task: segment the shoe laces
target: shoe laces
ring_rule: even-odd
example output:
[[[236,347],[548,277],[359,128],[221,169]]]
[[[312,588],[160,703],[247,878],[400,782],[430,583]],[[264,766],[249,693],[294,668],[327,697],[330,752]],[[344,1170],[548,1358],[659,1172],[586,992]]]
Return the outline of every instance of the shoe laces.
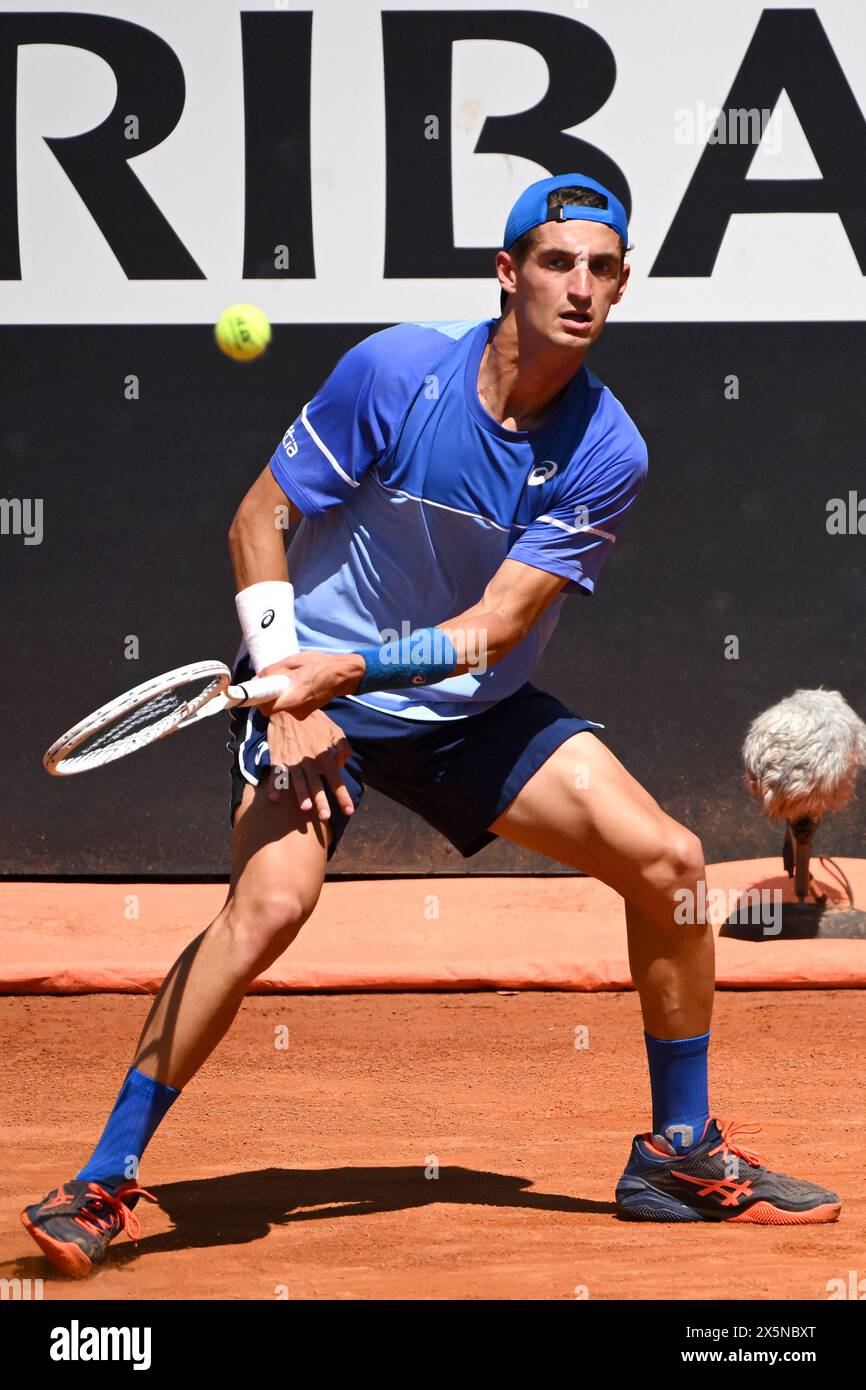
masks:
[[[733,1120],[724,1120],[719,1117],[715,1117],[722,1136],[722,1142],[709,1151],[711,1156],[721,1151],[725,1160],[731,1153],[742,1159],[754,1166],[760,1166],[762,1162],[760,1155],[737,1139],[737,1135],[755,1134],[761,1132],[761,1126],[744,1124]]]
[[[135,1195],[142,1196],[155,1203],[157,1198],[132,1180],[123,1184],[113,1194],[99,1184],[91,1181],[89,1185],[84,1208],[80,1214],[74,1218],[78,1224],[101,1235],[117,1221],[119,1230],[124,1230],[133,1241],[137,1241],[140,1235],[140,1222],[133,1209],[126,1205],[125,1199]]]

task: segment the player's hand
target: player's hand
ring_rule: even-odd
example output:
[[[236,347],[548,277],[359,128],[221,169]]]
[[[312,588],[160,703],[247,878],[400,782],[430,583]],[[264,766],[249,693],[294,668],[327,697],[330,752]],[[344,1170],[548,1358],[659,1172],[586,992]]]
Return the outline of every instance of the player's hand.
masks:
[[[269,798],[274,803],[286,792],[295,797],[301,810],[307,812],[314,811],[322,822],[331,818],[325,787],[330,787],[340,807],[347,816],[353,814],[354,804],[339,770],[351,755],[351,746],[339,726],[321,711],[315,711],[301,722],[286,711],[277,711],[270,716],[268,731],[268,745],[271,763]]]
[[[305,720],[314,710],[319,710],[337,696],[353,693],[365,672],[366,666],[363,658],[354,653],[330,653],[308,650],[288,657],[262,670],[259,675],[283,674],[289,677],[291,683],[286,691],[275,700],[259,707],[269,717],[277,711],[288,711],[298,720]]]

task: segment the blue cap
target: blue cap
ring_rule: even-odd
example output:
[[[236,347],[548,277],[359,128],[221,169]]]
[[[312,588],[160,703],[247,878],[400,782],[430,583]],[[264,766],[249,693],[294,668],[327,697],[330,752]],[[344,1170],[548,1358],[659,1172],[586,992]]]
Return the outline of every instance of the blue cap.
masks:
[[[628,244],[627,218],[624,206],[607,188],[584,174],[570,173],[540,180],[530,185],[520,196],[512,208],[507,220],[502,246],[506,249],[528,230],[549,221],[576,220],[587,220],[609,225],[621,236],[624,244]],[[552,215],[548,213],[548,193],[563,187],[586,187],[603,195],[607,200],[607,208],[599,208],[571,205],[556,209]]]

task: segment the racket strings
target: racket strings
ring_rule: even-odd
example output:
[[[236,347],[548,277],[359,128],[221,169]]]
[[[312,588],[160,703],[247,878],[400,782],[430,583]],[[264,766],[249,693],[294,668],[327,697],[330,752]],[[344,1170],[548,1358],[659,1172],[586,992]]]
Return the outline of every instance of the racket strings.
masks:
[[[132,710],[122,713],[108,725],[98,729],[68,756],[71,761],[99,760],[110,752],[119,754],[121,749],[128,751],[141,743],[153,740],[163,727],[169,727],[179,722],[185,709],[209,690],[216,690],[221,682],[207,678],[187,682],[173,689],[159,693]]]

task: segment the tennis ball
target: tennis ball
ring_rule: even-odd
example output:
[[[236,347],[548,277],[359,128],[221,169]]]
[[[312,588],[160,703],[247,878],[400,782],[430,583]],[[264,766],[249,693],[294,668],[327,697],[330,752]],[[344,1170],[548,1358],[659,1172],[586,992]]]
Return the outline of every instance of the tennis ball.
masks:
[[[217,344],[225,354],[237,361],[247,361],[258,357],[264,352],[271,339],[271,327],[268,319],[262,310],[252,304],[238,303],[224,310],[216,323],[214,332]]]

